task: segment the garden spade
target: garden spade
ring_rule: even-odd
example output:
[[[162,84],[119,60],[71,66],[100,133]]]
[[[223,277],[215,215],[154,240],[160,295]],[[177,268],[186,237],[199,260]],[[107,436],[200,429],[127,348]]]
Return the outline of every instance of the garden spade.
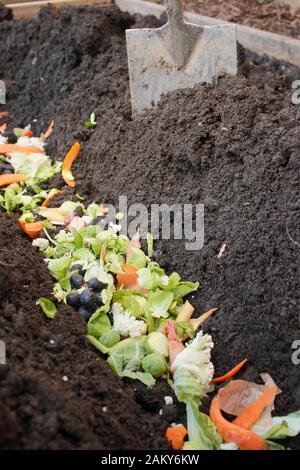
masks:
[[[235,25],[201,26],[186,22],[183,16],[182,0],[165,0],[168,20],[166,24],[156,29],[136,29],[126,30],[126,35],[129,71],[132,109],[133,115],[156,105],[163,94],[177,89],[190,88],[199,83],[212,82],[214,78],[224,74],[236,75],[237,71],[237,53],[236,30]]]

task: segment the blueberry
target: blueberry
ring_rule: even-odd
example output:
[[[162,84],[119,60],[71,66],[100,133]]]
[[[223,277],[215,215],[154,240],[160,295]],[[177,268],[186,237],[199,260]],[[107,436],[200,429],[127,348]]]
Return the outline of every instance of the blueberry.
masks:
[[[82,275],[83,277],[85,270],[84,272],[83,268],[81,264],[74,264],[70,269],[70,271],[78,271],[80,275]]]
[[[77,309],[81,306],[80,295],[81,294],[75,293],[69,293],[66,298],[66,299],[68,305],[73,307],[76,309]]]
[[[74,274],[76,275],[72,275],[70,279],[71,285],[73,288],[78,289],[82,287],[84,283],[84,279],[82,275],[78,274]]]
[[[107,315],[109,319],[111,322],[112,325],[113,323],[113,315],[112,311],[109,311]]]
[[[96,293],[94,297],[95,298],[95,302],[98,308],[103,306],[104,304],[102,297],[103,296],[99,293]]]
[[[88,287],[94,291],[96,292],[100,292],[102,289],[106,288],[106,285],[100,281],[96,278],[91,278],[87,283]]]
[[[83,306],[81,306],[78,311],[78,312],[81,317],[82,318],[86,321],[88,321],[91,316],[91,311],[86,308]]]
[[[81,293],[80,297],[81,305],[87,308],[91,308],[90,309],[94,306],[94,296],[92,292],[90,290],[86,289]]]
[[[5,161],[0,163],[0,173],[3,174],[10,174],[14,173],[14,169],[12,165],[9,162]]]
[[[80,206],[76,208],[74,212],[74,215],[78,217],[80,217],[84,216],[84,212],[82,207]]]

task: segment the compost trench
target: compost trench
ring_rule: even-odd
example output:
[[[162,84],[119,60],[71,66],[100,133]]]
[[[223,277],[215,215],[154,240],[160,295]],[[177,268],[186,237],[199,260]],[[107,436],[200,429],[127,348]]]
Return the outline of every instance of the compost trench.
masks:
[[[86,201],[117,203],[120,195],[128,196],[128,203],[188,203],[205,205],[205,242],[201,251],[186,251],[183,240],[156,242],[156,259],[170,272],[175,269],[184,279],[199,280],[202,289],[191,299],[199,313],[217,306],[221,311],[204,325],[213,336],[215,345],[213,356],[217,374],[221,374],[246,356],[250,362],[240,377],[257,381],[261,372],[269,372],[285,392],[277,398],[277,413],[287,413],[300,408],[300,368],[291,363],[292,341],[300,338],[299,297],[299,261],[300,249],[299,198],[300,108],[291,104],[290,85],[300,74],[295,67],[252,56],[249,52],[240,50],[240,73],[237,78],[223,77],[213,86],[199,86],[192,90],[176,92],[163,98],[158,108],[132,120],[131,116],[124,30],[133,26],[158,26],[159,22],[153,18],[134,18],[113,8],[65,8],[60,11],[48,7],[42,9],[37,19],[22,21],[3,21],[0,27],[1,58],[0,77],[6,80],[8,97],[6,109],[11,112],[10,127],[32,124],[36,131],[46,130],[51,119],[55,119],[55,131],[49,140],[49,154],[60,160],[76,138],[82,143],[82,151],[74,166],[78,192],[86,197]],[[36,305],[37,297],[51,295],[52,281],[42,258],[18,227],[15,216],[0,215],[0,304],[0,338],[7,344],[7,366],[0,366],[0,448],[34,448],[167,449],[164,433],[169,423],[182,421],[184,414],[180,405],[165,406],[163,396],[171,394],[168,385],[160,383],[151,391],[136,382],[122,381],[114,376],[105,362],[85,340],[85,325],[74,310],[61,306],[54,320],[46,320]],[[94,110],[98,123],[96,129],[86,129],[83,124]],[[218,260],[217,254],[224,241],[228,248],[223,258]],[[289,445],[299,449],[300,440],[294,439]],[[51,184],[64,186],[59,176]],[[67,198],[72,193],[64,187]]]

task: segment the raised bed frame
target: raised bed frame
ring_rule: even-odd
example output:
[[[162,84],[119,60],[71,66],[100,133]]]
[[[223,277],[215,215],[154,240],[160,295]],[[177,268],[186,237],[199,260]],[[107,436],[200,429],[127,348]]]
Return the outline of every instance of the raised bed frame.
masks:
[[[237,34],[238,42],[244,47],[260,55],[266,54],[269,56],[279,60],[285,61],[300,67],[300,40],[295,39],[285,36],[260,30],[243,25],[237,24]],[[8,3],[13,10],[16,19],[33,17],[42,5],[53,4],[59,8],[68,4],[77,5],[101,5],[114,2],[107,0],[48,0],[44,1],[38,1],[18,3]],[[164,10],[164,6],[149,2],[138,0],[115,0],[114,3],[122,10],[133,14],[136,13],[144,15],[153,15],[159,18]],[[227,23],[226,21],[189,12],[185,12],[185,16],[188,21],[196,24],[209,26]]]

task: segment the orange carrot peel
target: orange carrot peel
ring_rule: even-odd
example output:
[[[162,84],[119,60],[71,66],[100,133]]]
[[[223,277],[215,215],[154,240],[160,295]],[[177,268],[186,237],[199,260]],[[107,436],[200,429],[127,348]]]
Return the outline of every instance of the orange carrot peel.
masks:
[[[71,171],[71,168],[74,161],[78,155],[80,150],[80,146],[79,142],[75,142],[67,154],[63,162],[62,169],[62,176],[66,184],[70,187],[74,188],[76,185],[74,178]]]
[[[48,138],[52,133],[54,129],[54,120],[52,120],[46,132],[42,135],[41,139],[44,140]]]
[[[22,131],[21,136],[24,137],[32,137],[33,135],[33,134],[32,130],[28,129],[26,129]]]
[[[5,111],[4,112],[0,112],[0,117],[4,117],[9,115],[9,112]]]
[[[221,408],[220,399],[217,395],[212,401],[210,409],[210,416],[212,421],[215,425],[219,434],[222,436],[225,441],[231,442],[235,442],[240,449],[245,450],[267,450],[267,443],[259,436],[255,433],[239,426],[226,420],[223,416],[221,412]]]
[[[227,381],[234,377],[241,369],[246,363],[248,359],[244,359],[232,369],[222,376],[214,378],[212,381],[214,383],[219,383]]]
[[[47,207],[52,200],[56,197],[63,194],[63,191],[59,190],[52,191],[51,190],[47,197],[44,201],[41,207]]]
[[[118,288],[131,289],[137,289],[138,287],[138,277],[136,268],[134,266],[126,264],[122,264],[121,266],[123,273],[121,273],[117,274],[117,276]]]
[[[0,144],[0,154],[15,153],[35,154],[34,153],[40,154],[44,154],[44,150],[40,148],[31,146],[23,146],[15,144]]]
[[[260,374],[266,385],[259,385],[251,382],[240,380],[234,380],[229,382],[226,386],[219,390],[217,396],[212,400],[210,411],[210,416],[219,433],[225,441],[231,442],[235,442],[238,447],[243,450],[266,450],[268,446],[264,439],[251,430],[254,424],[260,423],[261,426],[265,426],[265,422],[271,419],[271,412],[274,408],[274,401],[277,394],[282,392],[276,385],[272,377],[267,374]],[[237,416],[233,422],[227,421],[222,414],[222,411],[232,415]]]
[[[184,425],[180,424],[176,426],[171,426],[167,428],[166,434],[166,438],[172,446],[173,450],[179,450],[182,448],[184,441],[185,437],[187,436],[188,432]]]
[[[0,174],[0,187],[5,186],[16,183],[24,182],[26,181],[26,177],[24,175],[18,174]]]
[[[36,222],[28,223],[21,219],[19,219],[19,223],[22,229],[30,238],[35,239],[39,236],[43,229],[43,225],[39,222]]]
[[[252,403],[246,406],[242,412],[239,415],[233,422],[236,425],[240,427],[245,429],[249,429],[257,422],[265,408],[273,404],[275,398],[277,393],[276,387],[266,387],[261,395]]]

